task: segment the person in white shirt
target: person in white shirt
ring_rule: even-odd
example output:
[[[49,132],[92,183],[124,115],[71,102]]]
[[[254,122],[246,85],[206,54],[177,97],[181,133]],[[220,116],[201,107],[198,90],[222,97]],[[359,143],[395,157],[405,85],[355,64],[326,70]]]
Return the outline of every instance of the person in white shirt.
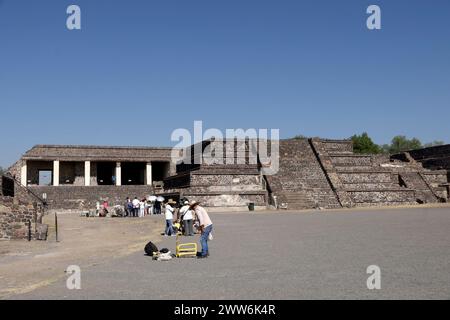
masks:
[[[199,221],[199,228],[201,232],[200,242],[202,246],[202,250],[201,255],[197,258],[207,258],[209,255],[208,241],[213,228],[213,224],[205,208],[199,205],[199,202],[192,201],[189,209],[194,211]]]
[[[189,209],[189,202],[185,201],[183,206],[180,210],[181,219],[182,219],[184,227],[184,235],[187,236],[194,236],[193,223],[193,214],[192,210]]]
[[[169,200],[165,206],[165,215],[166,223],[165,236],[176,236],[173,226],[173,214],[175,209],[170,205],[176,205],[176,202],[171,199],[169,199]]]
[[[139,213],[140,206],[140,202],[136,196],[132,202],[133,208],[133,217],[138,217]]]
[[[144,199],[140,201],[139,213],[139,217],[142,218],[144,217],[145,211],[145,199]]]

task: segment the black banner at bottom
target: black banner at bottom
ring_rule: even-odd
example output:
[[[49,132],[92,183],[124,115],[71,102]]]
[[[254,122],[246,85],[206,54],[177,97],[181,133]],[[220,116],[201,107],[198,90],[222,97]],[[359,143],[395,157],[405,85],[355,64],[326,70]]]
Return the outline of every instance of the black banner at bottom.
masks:
[[[338,316],[353,317],[360,319],[377,316],[384,317],[388,309],[390,314],[395,311],[403,316],[415,315],[424,310],[428,314],[448,311],[449,301],[296,301],[292,300],[288,301],[163,301],[159,300],[145,301],[91,301],[0,301],[0,309],[4,315],[7,311],[16,312],[20,310],[21,316],[36,317],[36,312],[41,313],[44,309],[46,317],[62,319],[67,317],[74,318],[111,317],[129,319],[133,316],[156,319],[283,319],[301,318],[312,315],[318,317],[331,315],[334,317]]]

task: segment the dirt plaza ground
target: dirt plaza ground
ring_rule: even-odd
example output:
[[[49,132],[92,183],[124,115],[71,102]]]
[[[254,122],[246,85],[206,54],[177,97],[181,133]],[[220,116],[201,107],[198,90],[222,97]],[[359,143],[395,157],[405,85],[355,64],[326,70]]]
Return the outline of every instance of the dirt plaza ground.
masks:
[[[61,242],[56,243],[53,238],[46,242],[0,242],[0,296],[5,299],[307,299],[450,299],[450,206],[430,207],[362,209],[323,211],[247,213],[211,213],[214,224],[214,239],[210,244],[211,258],[201,260],[186,258],[163,262],[154,261],[144,255],[143,248],[148,240],[155,241],[159,247],[175,248],[175,238],[163,238],[160,234],[163,228],[162,216],[139,219],[111,219],[83,218],[72,215],[60,215]],[[80,265],[82,285],[81,290],[67,290],[64,270],[70,265]],[[372,264],[381,269],[381,290],[367,289],[367,268]],[[182,239],[189,242],[196,238]]]

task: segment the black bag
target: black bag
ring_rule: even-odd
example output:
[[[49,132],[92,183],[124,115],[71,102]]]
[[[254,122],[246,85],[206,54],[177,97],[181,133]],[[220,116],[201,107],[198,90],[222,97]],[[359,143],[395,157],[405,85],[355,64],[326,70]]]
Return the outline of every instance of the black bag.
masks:
[[[151,242],[149,242],[145,247],[144,252],[145,250],[145,253],[149,256],[153,256],[155,252],[158,252],[158,247],[157,249],[156,245]]]

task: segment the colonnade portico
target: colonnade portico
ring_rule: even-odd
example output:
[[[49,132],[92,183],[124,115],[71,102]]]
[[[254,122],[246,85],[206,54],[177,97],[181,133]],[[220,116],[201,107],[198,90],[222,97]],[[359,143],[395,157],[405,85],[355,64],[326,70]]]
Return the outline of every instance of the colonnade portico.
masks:
[[[41,185],[39,176],[41,171],[47,171],[50,180],[44,185],[49,185],[57,187],[61,185],[94,186],[98,184],[114,185],[118,186],[127,185],[152,185],[154,176],[153,172],[154,168],[152,162],[123,162],[119,161],[113,162],[93,162],[89,160],[83,161],[78,161],[50,160],[46,161],[30,160],[23,160],[20,170],[20,181],[23,186],[36,185]],[[104,165],[103,171],[106,167],[112,169],[110,176],[110,180],[104,181],[99,179],[98,172],[99,165]],[[75,178],[66,179],[67,172],[65,176],[62,169],[77,165],[77,184],[74,183]],[[125,164],[128,170],[124,177],[123,168]],[[140,178],[136,178],[136,172],[140,172]]]

